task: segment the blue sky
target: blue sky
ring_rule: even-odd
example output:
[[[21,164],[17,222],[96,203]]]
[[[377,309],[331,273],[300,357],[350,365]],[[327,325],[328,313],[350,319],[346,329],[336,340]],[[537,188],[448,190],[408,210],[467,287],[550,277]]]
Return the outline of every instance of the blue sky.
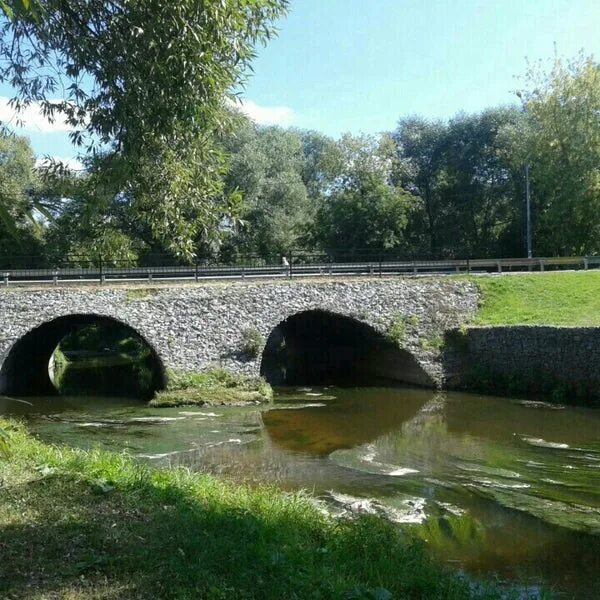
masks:
[[[555,46],[559,55],[572,57],[581,50],[600,59],[600,0],[291,0],[291,12],[280,24],[279,37],[260,50],[254,65],[254,72],[244,92],[246,111],[258,121],[314,129],[336,136],[345,131],[373,133],[394,128],[400,116],[414,114],[435,118],[447,118],[463,110],[471,113],[493,105],[514,102],[513,91],[521,86],[518,77],[525,73],[526,60],[552,59]],[[65,132],[41,131],[38,123],[23,132],[30,135],[37,153],[65,157],[74,156]],[[0,96],[8,96],[10,91],[0,86]]]

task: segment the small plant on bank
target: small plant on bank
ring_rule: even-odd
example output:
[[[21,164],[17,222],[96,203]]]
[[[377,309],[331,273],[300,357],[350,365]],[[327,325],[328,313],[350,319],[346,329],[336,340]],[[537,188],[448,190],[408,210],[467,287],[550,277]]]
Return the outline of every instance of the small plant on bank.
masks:
[[[9,441],[10,439],[8,433],[4,429],[0,428],[0,457],[8,458],[9,454]]]
[[[391,323],[386,334],[387,339],[401,348],[403,348],[405,344],[407,334],[406,317],[402,314],[395,316]]]
[[[427,338],[420,339],[420,344],[423,350],[428,351],[440,351],[444,346],[444,339],[442,335],[438,335]]]
[[[242,338],[240,351],[245,355],[251,358],[255,358],[258,357],[265,343],[264,337],[260,331],[255,327],[248,327],[243,330],[241,334]]]

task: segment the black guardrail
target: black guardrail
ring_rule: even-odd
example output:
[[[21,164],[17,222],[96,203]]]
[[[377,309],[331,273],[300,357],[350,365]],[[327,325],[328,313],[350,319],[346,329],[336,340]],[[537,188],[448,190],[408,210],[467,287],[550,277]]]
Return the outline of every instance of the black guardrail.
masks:
[[[47,266],[26,266],[22,258],[7,260],[0,269],[0,281],[5,285],[31,283],[87,282],[177,280],[268,278],[283,278],[325,276],[352,276],[367,275],[376,276],[410,274],[436,274],[484,272],[539,271],[562,269],[589,269],[600,268],[600,257],[571,257],[472,259],[445,260],[396,258],[380,254],[338,255],[338,260],[333,260],[333,255],[324,253],[290,253],[288,258],[274,257],[244,256],[225,262],[211,259],[199,260],[189,263],[179,263],[171,257],[168,262],[164,256],[161,261],[155,256],[150,260],[147,256],[143,261],[94,259],[79,257],[68,257]]]

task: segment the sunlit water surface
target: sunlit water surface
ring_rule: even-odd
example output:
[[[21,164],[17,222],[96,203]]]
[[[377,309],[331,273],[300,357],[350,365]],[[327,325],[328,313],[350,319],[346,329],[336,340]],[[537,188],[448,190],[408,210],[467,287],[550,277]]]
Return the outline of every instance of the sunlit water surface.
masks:
[[[335,512],[376,512],[411,528],[439,558],[474,573],[493,574],[504,580],[518,579],[534,590],[542,582],[565,598],[600,598],[600,411],[558,407],[541,403],[456,393],[438,394],[422,389],[401,388],[309,389],[279,390],[273,407],[238,407],[153,409],[131,399],[79,398],[38,398],[31,405],[0,398],[0,412],[25,415],[31,430],[45,440],[84,448],[97,447],[126,451],[157,466],[184,465],[192,469],[252,482],[271,481],[286,489],[306,488]]]

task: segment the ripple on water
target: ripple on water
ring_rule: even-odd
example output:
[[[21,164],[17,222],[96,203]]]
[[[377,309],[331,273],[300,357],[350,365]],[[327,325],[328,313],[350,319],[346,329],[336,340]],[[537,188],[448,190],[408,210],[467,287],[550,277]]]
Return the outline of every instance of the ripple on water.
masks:
[[[346,516],[350,514],[369,514],[381,516],[395,523],[412,524],[422,524],[427,517],[425,510],[426,499],[418,497],[406,497],[400,500],[396,500],[393,505],[371,498],[354,496],[333,491],[329,491],[325,497],[326,503],[331,508],[330,512],[336,516]]]
[[[569,444],[564,443],[554,442],[547,441],[541,438],[529,437],[530,436],[519,435],[520,439],[525,442],[531,445],[539,447],[555,449],[568,449],[570,448]]]

